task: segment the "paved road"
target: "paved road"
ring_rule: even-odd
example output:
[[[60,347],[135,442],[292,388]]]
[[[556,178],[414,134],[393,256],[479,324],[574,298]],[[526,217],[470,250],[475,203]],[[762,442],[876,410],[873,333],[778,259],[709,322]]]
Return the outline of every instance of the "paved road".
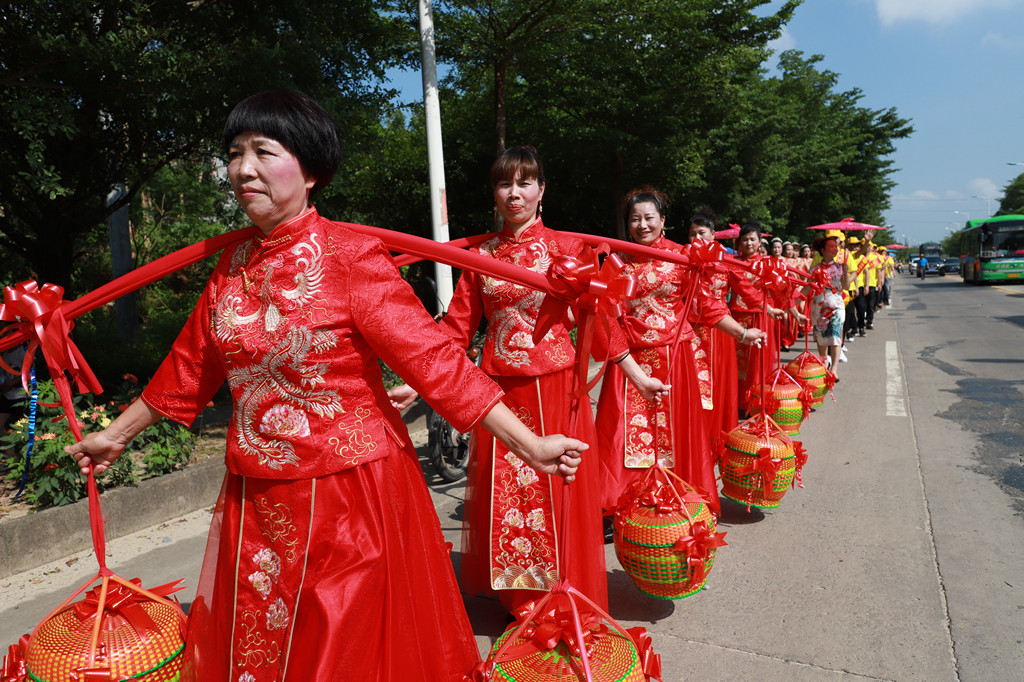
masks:
[[[752,514],[727,506],[721,524],[730,545],[720,551],[706,591],[679,602],[664,602],[644,597],[631,584],[608,547],[611,613],[627,625],[643,625],[652,631],[669,680],[941,680],[1024,680],[1024,465],[1024,405],[1020,393],[1024,380],[1024,287],[966,288],[950,277],[922,281],[905,276],[897,281],[894,308],[878,314],[874,332],[850,345],[850,362],[841,366],[836,403],[828,402],[805,423],[801,438],[811,456],[804,474],[805,488],[790,491],[777,510]],[[184,576],[193,584],[198,573],[206,515],[199,513],[112,543],[112,567],[125,576],[139,575],[149,585]],[[15,641],[86,576],[95,563],[83,554],[71,567],[64,561],[0,581],[0,644]],[[471,597],[466,602],[483,651],[502,629],[503,613],[494,601]],[[445,534],[458,545],[462,490],[433,480],[432,490]]]

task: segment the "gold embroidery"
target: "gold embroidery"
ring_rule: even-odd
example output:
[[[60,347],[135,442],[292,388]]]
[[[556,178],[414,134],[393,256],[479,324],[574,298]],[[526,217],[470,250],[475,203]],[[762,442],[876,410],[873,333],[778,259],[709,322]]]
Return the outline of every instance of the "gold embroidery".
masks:
[[[254,501],[254,507],[259,519],[261,533],[272,543],[277,543],[288,549],[282,553],[287,561],[292,562],[297,558],[298,537],[293,537],[296,528],[292,521],[292,515],[288,507],[283,503],[272,504],[264,497],[257,497]]]
[[[377,445],[365,431],[364,420],[371,416],[371,411],[365,407],[358,407],[350,415],[355,418],[355,422],[347,422],[339,424],[338,427],[347,437],[332,436],[329,441],[334,448],[334,454],[340,457],[346,457],[353,463],[357,462],[359,457],[376,450]]]
[[[277,642],[268,642],[258,629],[259,615],[258,611],[250,609],[245,611],[241,614],[240,619],[244,632],[237,642],[237,655],[235,663],[236,667],[261,667],[265,665],[276,663],[280,657],[280,649]]]

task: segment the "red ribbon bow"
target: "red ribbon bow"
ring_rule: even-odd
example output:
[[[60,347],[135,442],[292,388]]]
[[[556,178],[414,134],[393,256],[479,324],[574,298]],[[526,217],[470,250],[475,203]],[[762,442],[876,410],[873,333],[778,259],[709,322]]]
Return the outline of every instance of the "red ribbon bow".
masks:
[[[782,463],[782,459],[772,459],[772,452],[770,447],[763,447],[758,450],[759,457],[754,459],[749,466],[742,468],[737,472],[741,475],[746,475],[754,473],[760,473],[761,477],[763,492],[765,496],[771,495],[775,478]]]
[[[794,484],[802,489],[804,486],[802,482],[802,469],[808,460],[808,456],[807,452],[803,446],[801,441],[792,441],[795,457],[795,462],[796,468],[794,480]]]
[[[555,323],[566,319],[570,304],[577,303],[588,311],[603,313],[616,318],[624,314],[626,302],[634,295],[637,285],[635,275],[620,276],[626,266],[616,254],[608,254],[603,265],[599,265],[597,252],[591,249],[582,253],[580,258],[561,256],[555,258],[547,274],[547,278],[553,290],[544,300],[539,311],[533,338],[534,343],[539,342]]]
[[[646,506],[654,509],[656,513],[664,515],[675,513],[681,511],[682,505],[678,495],[670,486],[666,485],[660,481],[654,480],[647,488],[637,499],[637,506]]]
[[[695,585],[703,582],[706,575],[706,563],[710,556],[711,550],[728,545],[724,540],[725,532],[712,532],[705,521],[700,521],[693,524],[691,528],[691,535],[682,537],[674,544],[674,550],[687,554],[687,564],[693,571],[691,583]]]
[[[651,635],[643,627],[627,628],[627,633],[633,641],[636,646],[642,671],[648,679],[656,679],[660,680],[662,677],[662,667],[660,655],[654,652]]]
[[[102,393],[102,388],[77,347],[69,337],[73,324],[66,319],[62,310],[64,288],[51,284],[45,284],[40,288],[36,282],[30,280],[4,288],[4,301],[0,308],[0,320],[17,322],[12,331],[24,331],[31,340],[21,372],[23,384],[27,388],[31,362],[36,348],[41,348],[47,365],[54,376],[61,375],[66,369],[75,380],[81,392]]]
[[[681,250],[683,254],[689,258],[691,265],[701,268],[720,263],[724,260],[727,253],[722,244],[716,241],[711,241],[699,239],[684,246]]]
[[[603,619],[597,614],[587,608],[578,608],[580,628],[583,637],[582,648],[577,636],[574,614],[567,594],[553,594],[551,599],[540,614],[536,615],[533,620],[519,631],[518,637],[525,641],[506,650],[506,656],[510,661],[533,653],[552,650],[561,642],[565,643],[573,655],[581,658],[584,647],[589,655],[596,641],[608,634],[609,630]]]
[[[837,293],[837,289],[833,285],[826,269],[819,267],[814,270],[810,273],[811,279],[810,286],[814,294],[821,294],[826,288],[830,289],[833,293]]]
[[[9,651],[3,660],[2,672],[0,672],[0,682],[25,682],[29,679],[28,676],[25,655],[27,651],[29,643],[29,635],[25,634],[20,639],[18,644],[9,646]]]
[[[103,612],[116,613],[124,618],[142,639],[146,639],[146,630],[158,631],[158,626],[142,607],[143,603],[152,601],[148,596],[119,583],[111,581],[108,586]],[[96,617],[102,585],[98,585],[86,594],[85,598],[73,605],[74,614],[83,621]],[[159,597],[165,597],[185,588],[179,585],[182,581],[179,580],[146,590]],[[129,582],[141,589],[141,580],[136,578]]]

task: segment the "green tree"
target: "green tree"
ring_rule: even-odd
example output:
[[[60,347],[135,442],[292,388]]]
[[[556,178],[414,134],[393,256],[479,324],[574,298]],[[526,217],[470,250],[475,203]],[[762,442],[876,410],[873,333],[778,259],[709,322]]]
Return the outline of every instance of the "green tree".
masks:
[[[998,215],[1019,214],[1024,213],[1024,174],[1020,174],[1004,187],[1004,194],[1000,202]]]
[[[403,57],[411,47],[409,25],[385,1],[367,0],[351,3],[272,3],[258,8],[233,2],[152,0],[29,0],[0,8],[0,121],[0,142],[5,150],[0,167],[0,246],[24,259],[37,278],[70,288],[75,264],[93,241],[90,237],[114,210],[133,202],[147,181],[170,163],[195,152],[216,137],[229,108],[246,95],[269,87],[297,87],[322,101],[334,113],[348,150],[362,143],[361,131],[377,117],[388,93],[370,85],[388,65]],[[115,183],[126,182],[128,193],[108,207],[106,197]]]

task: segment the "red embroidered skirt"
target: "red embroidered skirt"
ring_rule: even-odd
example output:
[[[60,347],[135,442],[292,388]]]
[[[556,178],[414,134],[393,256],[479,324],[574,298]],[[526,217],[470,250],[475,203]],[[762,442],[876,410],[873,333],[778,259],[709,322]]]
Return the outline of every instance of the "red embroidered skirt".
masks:
[[[632,351],[638,363],[652,368],[654,376],[671,385],[670,399],[659,409],[636,391],[616,365],[610,364],[604,376],[597,415],[598,439],[602,446],[602,503],[606,509],[613,507],[631,482],[641,477],[653,461],[654,444],[656,439],[660,459],[671,453],[674,473],[706,494],[717,511],[719,501],[714,458],[710,449],[691,344],[687,341],[681,341],[672,357],[668,358],[668,346]],[[645,467],[636,453],[643,450],[649,444],[651,455]],[[656,435],[652,426],[656,421],[658,426]]]
[[[729,432],[738,425],[738,394],[736,340],[727,334],[717,329],[712,329],[713,344],[711,352],[713,409],[705,412],[708,436],[713,439],[723,432]]]
[[[547,435],[560,433],[573,436],[590,444],[570,489],[570,514],[567,525],[568,547],[560,547],[562,497],[565,486],[562,478],[537,474],[481,428],[473,433],[464,510],[460,580],[466,594],[496,593],[509,611],[540,596],[564,571],[571,584],[601,606],[607,609],[607,583],[601,522],[599,460],[592,410],[586,397],[581,406],[578,433],[569,433],[572,368],[536,377],[493,377],[506,394],[502,401],[535,433]]]
[[[212,528],[197,597],[190,610],[190,665],[184,678],[207,682],[252,682],[325,680],[460,680],[480,659],[437,518],[417,461],[404,449],[381,459],[322,478],[290,481],[227,475]]]

